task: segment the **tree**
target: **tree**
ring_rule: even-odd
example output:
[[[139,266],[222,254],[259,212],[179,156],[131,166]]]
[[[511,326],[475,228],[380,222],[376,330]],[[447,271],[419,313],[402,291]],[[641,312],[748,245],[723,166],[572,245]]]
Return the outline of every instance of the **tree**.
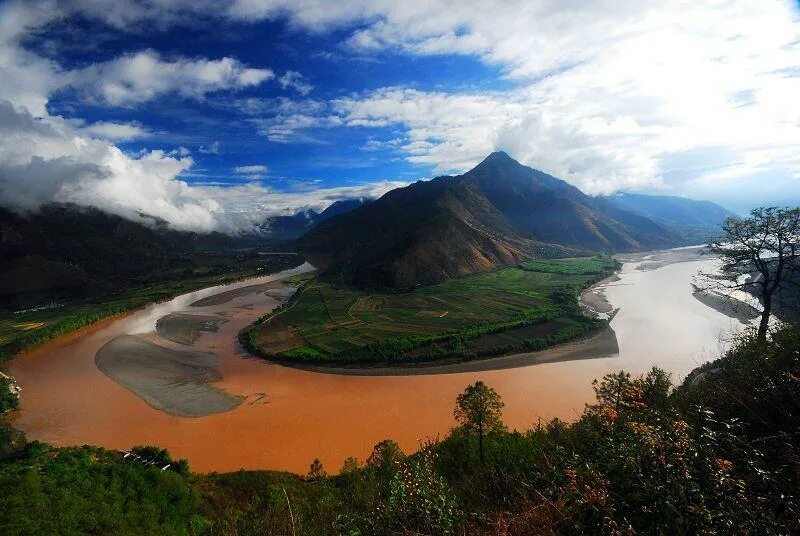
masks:
[[[405,456],[397,443],[392,440],[386,439],[376,444],[366,462],[368,467],[383,471],[389,471],[398,461],[402,460]]]
[[[723,264],[720,274],[703,274],[708,290],[722,290],[726,295],[735,290],[749,291],[759,298],[763,307],[756,340],[761,343],[765,342],[775,294],[780,291],[782,284],[797,284],[792,277],[800,264],[800,209],[770,207],[754,209],[747,218],[730,217],[722,225],[722,236],[708,243],[709,250],[721,258]]]
[[[670,374],[658,367],[654,366],[642,380],[642,397],[643,401],[649,408],[657,410],[665,410],[669,405],[669,396],[672,385]]]
[[[312,462],[310,466],[309,471],[306,477],[306,480],[312,482],[316,482],[321,480],[327,476],[327,474],[321,462],[317,457]]]
[[[462,427],[478,434],[480,459],[484,463],[484,438],[486,434],[505,429],[501,417],[501,411],[504,405],[498,393],[480,380],[473,385],[468,386],[462,394],[458,395],[454,412],[455,419]]]
[[[359,468],[359,464],[358,460],[354,457],[347,457],[344,461],[342,468],[340,472],[342,474],[348,474],[357,472]]]

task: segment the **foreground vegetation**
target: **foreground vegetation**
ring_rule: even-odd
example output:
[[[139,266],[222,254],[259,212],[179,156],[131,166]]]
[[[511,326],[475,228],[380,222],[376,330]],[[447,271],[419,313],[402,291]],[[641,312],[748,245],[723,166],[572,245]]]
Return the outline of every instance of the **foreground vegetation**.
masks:
[[[242,333],[242,341],[255,354],[277,360],[317,363],[387,363],[429,361],[447,359],[467,359],[526,350],[536,350],[580,336],[603,324],[581,316],[578,306],[578,296],[581,290],[614,272],[618,267],[617,262],[607,256],[568,259],[530,261],[517,266],[471,276],[407,292],[372,293],[339,286],[325,277],[304,283],[291,302],[262,319],[259,323]]]
[[[418,452],[405,456],[393,441],[380,442],[366,462],[348,459],[337,476],[328,476],[317,460],[305,476],[259,471],[203,475],[193,474],[158,448],[137,449],[138,458],[90,447],[56,449],[36,442],[18,447],[12,456],[0,462],[0,534],[58,534],[385,535],[491,534],[495,535],[672,533],[677,534],[785,534],[800,531],[798,493],[800,482],[800,330],[786,326],[762,344],[753,334],[744,338],[721,359],[695,370],[680,387],[672,389],[668,375],[657,368],[640,378],[619,371],[595,383],[596,400],[575,423],[543,422],[524,432],[506,430],[502,423],[502,402],[490,387],[480,383],[468,387],[456,402],[454,414],[459,425],[442,441],[423,441]]]

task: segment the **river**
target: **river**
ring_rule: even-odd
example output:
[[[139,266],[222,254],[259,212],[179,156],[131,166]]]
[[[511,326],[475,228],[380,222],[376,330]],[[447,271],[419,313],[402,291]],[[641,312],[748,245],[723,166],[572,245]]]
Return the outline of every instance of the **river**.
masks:
[[[527,429],[541,419],[575,419],[593,398],[591,380],[620,369],[639,374],[656,365],[668,370],[678,382],[697,365],[719,356],[732,334],[742,329],[743,323],[695,300],[690,284],[697,271],[714,269],[714,259],[681,254],[627,256],[617,280],[604,282],[597,289],[617,311],[610,323],[618,339],[619,354],[513,368],[455,373],[371,376],[331,374],[290,368],[248,357],[235,340],[239,330],[279,304],[279,296],[241,290],[230,294],[230,299],[202,302],[208,306],[191,308],[192,303],[230,290],[267,283],[310,269],[309,264],[286,272],[212,289],[206,289],[68,334],[13,359],[8,367],[23,388],[20,409],[13,423],[31,438],[61,446],[89,444],[124,450],[134,445],[153,444],[166,448],[176,457],[187,458],[195,471],[228,471],[243,468],[306,472],[311,461],[318,457],[330,472],[337,472],[345,458],[352,455],[364,461],[377,441],[392,437],[407,451],[415,450],[420,440],[442,436],[454,425],[452,413],[456,395],[479,378],[499,392],[505,401],[504,420],[509,428]],[[195,348],[218,356],[218,374],[211,386],[237,397],[241,403],[234,409],[198,417],[180,416],[163,411],[100,371],[94,358],[100,348],[121,335],[133,334],[177,350],[187,347],[159,339],[153,332],[157,320],[170,313],[219,314],[227,320],[214,331],[203,332],[194,343]]]

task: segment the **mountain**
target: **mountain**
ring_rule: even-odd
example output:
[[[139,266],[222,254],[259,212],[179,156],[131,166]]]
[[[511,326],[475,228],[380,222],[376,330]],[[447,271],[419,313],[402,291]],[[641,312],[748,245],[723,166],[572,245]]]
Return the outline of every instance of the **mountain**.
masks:
[[[202,234],[170,230],[165,222],[152,221],[152,225],[146,225],[92,208],[69,205],[52,204],[42,207],[38,212],[22,215],[0,207],[0,309],[17,309],[50,301],[97,296],[161,281],[177,280],[191,275],[221,273],[241,266],[266,262],[254,248],[259,244],[252,237],[237,238],[218,233]]]
[[[646,195],[640,194],[618,193],[605,198],[611,203],[620,209],[635,213],[671,227],[679,232],[689,241],[703,242],[720,232],[720,225],[726,218],[735,215],[731,211],[713,202],[696,200],[674,196]]]
[[[404,287],[432,283],[517,262],[532,256],[556,256],[669,247],[680,242],[681,236],[670,228],[641,215],[620,208],[606,199],[590,197],[564,181],[520,164],[503,152],[494,152],[473,169],[460,176],[444,176],[391,191],[372,203],[319,224],[296,242],[298,247],[311,261],[325,266],[343,282],[371,288]]]
[[[370,200],[366,199],[349,199],[337,201],[321,212],[310,210],[301,211],[291,216],[275,216],[267,218],[260,227],[261,234],[266,239],[277,242],[288,242],[296,239],[320,223],[338,215],[346,213],[359,207]]]

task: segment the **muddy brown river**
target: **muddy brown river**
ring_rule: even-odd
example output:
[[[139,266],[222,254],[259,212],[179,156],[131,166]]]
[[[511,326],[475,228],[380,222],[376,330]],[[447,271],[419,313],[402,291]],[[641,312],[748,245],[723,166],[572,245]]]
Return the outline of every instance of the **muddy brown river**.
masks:
[[[621,368],[639,374],[658,364],[679,381],[696,366],[720,355],[732,333],[743,328],[743,322],[721,313],[693,297],[690,284],[694,273],[713,268],[715,261],[683,251],[628,257],[617,281],[604,283],[595,290],[618,310],[611,323],[620,350],[612,355],[601,344],[595,353],[582,342],[581,359],[524,366],[491,370],[458,372],[458,367],[431,369],[428,374],[344,375],[294,369],[248,357],[235,340],[238,331],[279,304],[289,291],[276,281],[313,268],[308,264],[279,274],[194,292],[117,319],[108,320],[60,338],[15,358],[8,367],[23,389],[15,425],[31,438],[62,446],[89,444],[124,450],[134,445],[152,444],[167,448],[176,457],[187,458],[195,471],[228,471],[242,468],[287,470],[305,473],[312,459],[319,458],[330,472],[336,472],[348,455],[364,460],[378,441],[392,437],[407,451],[413,451],[421,440],[446,434],[454,424],[452,413],[456,395],[479,378],[497,390],[505,400],[504,419],[509,428],[526,429],[541,419],[575,419],[592,397],[591,380]],[[166,367],[158,353],[136,350],[144,345],[167,348],[171,360]],[[203,352],[203,370],[192,367],[184,352]],[[528,362],[553,355],[572,355],[559,348],[535,354]],[[172,326],[171,341],[159,336],[155,325],[163,318],[161,326]],[[97,367],[97,351],[112,342],[100,359],[104,372]],[[179,398],[173,397],[169,381],[181,386]],[[204,406],[209,387],[216,404]],[[136,363],[128,359],[127,351],[139,352]],[[187,315],[198,315],[197,323],[187,322]]]

